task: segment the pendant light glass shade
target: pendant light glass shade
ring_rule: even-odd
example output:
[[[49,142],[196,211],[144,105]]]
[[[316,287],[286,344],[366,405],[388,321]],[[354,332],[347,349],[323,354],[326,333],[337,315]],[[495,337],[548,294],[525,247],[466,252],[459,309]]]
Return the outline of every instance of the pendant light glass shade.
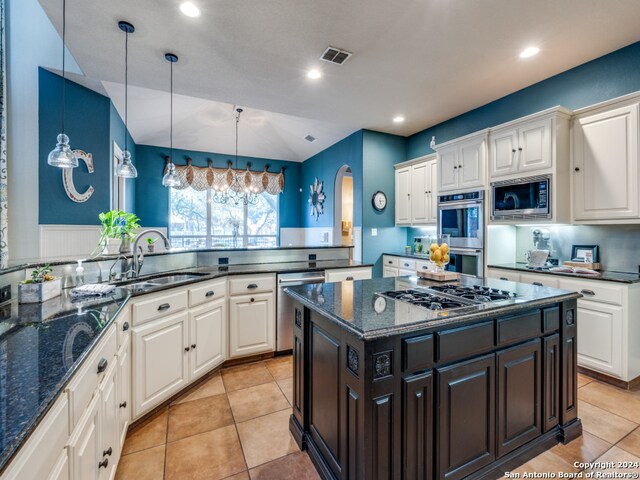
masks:
[[[162,182],[163,186],[168,187],[176,187],[180,185],[180,181],[178,177],[175,172],[175,166],[173,163],[169,163],[167,167],[167,171],[163,177]]]
[[[61,168],[74,168],[78,166],[78,159],[69,145],[69,138],[65,133],[60,133],[57,137],[57,146],[48,154],[48,163],[49,165]]]
[[[48,154],[48,164],[60,168],[74,168],[78,166],[78,159],[69,145],[69,138],[65,133],[65,96],[66,82],[65,73],[66,45],[65,41],[66,37],[66,0],[63,0],[62,37],[62,86],[61,97],[62,101],[61,112],[61,123],[62,127],[61,132],[57,137],[57,146]]]
[[[122,154],[122,162],[117,166],[116,171],[116,176],[123,178],[137,178],[138,174],[136,169],[131,160],[131,155],[129,151],[125,150]]]

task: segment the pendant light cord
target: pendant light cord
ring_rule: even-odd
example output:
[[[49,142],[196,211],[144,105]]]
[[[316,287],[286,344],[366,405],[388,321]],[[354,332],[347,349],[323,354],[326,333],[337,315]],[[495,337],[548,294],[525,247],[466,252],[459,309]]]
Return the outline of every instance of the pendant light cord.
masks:
[[[66,57],[65,53],[66,27],[66,0],[63,0],[63,7],[62,30],[62,102],[61,115],[62,133],[65,134],[65,112],[66,96],[65,98],[66,90],[66,80],[65,69],[66,65],[65,61]]]
[[[125,125],[124,134],[124,141],[125,151],[128,151],[128,132],[127,128],[128,122],[128,39],[129,33],[125,31],[125,113],[125,117],[124,121]]]
[[[173,63],[175,62],[170,62],[170,163],[173,163]]]

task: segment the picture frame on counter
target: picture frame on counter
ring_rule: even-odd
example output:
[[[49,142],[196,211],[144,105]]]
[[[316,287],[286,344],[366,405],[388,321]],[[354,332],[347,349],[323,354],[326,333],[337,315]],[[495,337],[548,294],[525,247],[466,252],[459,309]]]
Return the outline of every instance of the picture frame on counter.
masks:
[[[573,245],[571,257],[573,262],[598,263],[599,261],[599,245]]]

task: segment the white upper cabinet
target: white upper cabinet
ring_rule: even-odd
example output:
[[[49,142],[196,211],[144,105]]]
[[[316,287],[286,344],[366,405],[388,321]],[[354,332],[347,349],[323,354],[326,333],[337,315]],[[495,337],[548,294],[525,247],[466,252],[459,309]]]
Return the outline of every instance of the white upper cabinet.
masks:
[[[494,133],[492,132],[490,136],[490,162],[491,176],[506,175],[516,172],[518,164],[517,162],[518,138],[517,129],[509,129]]]
[[[574,119],[573,128],[573,218],[576,222],[599,223],[637,223],[640,219],[638,184],[638,102],[625,105],[592,111],[580,114]]]
[[[487,159],[487,131],[482,132],[451,141],[436,147],[438,154],[438,178],[437,189],[438,193],[453,191],[467,191],[485,187],[485,174]]]
[[[551,140],[552,128],[552,118],[544,118],[539,120],[529,122],[521,126],[518,130],[518,137],[519,141],[518,150],[518,170],[521,172],[537,170],[544,170],[552,167],[552,144]]]
[[[437,163],[434,155],[429,155],[400,164],[396,166],[396,225],[426,225],[436,223],[437,211]]]

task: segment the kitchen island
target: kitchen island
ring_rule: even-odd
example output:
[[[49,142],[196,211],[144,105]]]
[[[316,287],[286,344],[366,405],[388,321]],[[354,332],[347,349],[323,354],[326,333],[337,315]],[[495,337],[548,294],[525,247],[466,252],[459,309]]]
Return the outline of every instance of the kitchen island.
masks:
[[[294,365],[293,410],[289,428],[302,449],[306,447],[320,475],[326,479],[427,479],[496,478],[560,442],[567,443],[581,435],[582,429],[577,413],[576,357],[577,293],[498,280],[465,279],[448,286],[412,277],[406,277],[292,287],[286,292],[294,298]]]

